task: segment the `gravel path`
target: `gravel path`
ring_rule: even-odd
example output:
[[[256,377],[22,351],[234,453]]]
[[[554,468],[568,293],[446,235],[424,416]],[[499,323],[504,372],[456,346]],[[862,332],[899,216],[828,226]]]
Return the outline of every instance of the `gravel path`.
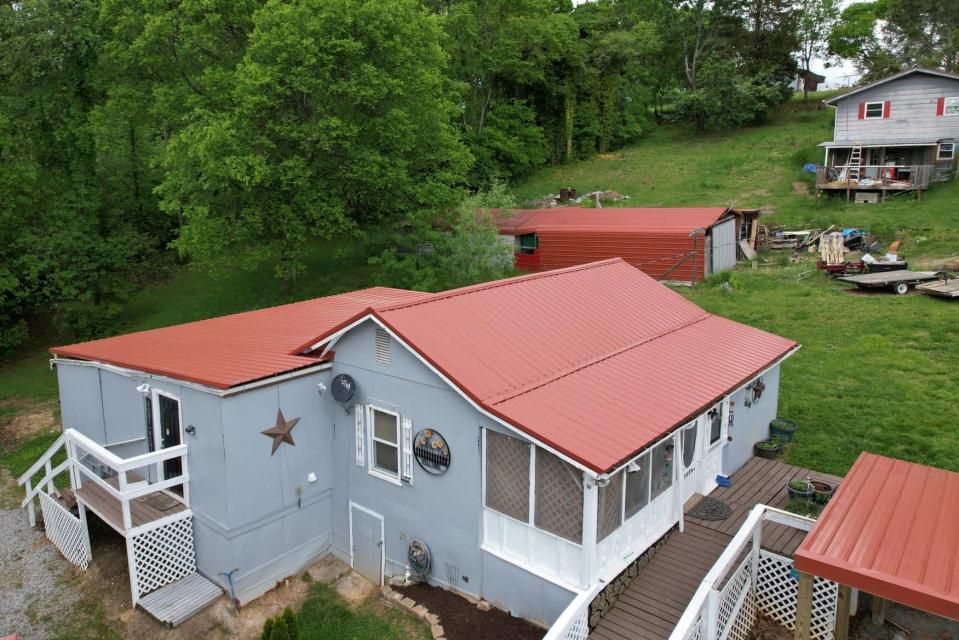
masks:
[[[72,605],[76,598],[75,592],[63,583],[72,573],[72,567],[40,530],[30,528],[25,511],[0,509],[0,636],[19,632],[25,640],[45,638],[45,622],[54,621]]]

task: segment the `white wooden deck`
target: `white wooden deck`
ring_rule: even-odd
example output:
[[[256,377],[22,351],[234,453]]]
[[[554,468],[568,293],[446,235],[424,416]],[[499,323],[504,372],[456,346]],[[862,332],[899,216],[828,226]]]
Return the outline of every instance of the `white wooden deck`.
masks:
[[[194,572],[141,598],[138,603],[143,609],[160,622],[174,628],[223,596],[222,588],[198,573]]]

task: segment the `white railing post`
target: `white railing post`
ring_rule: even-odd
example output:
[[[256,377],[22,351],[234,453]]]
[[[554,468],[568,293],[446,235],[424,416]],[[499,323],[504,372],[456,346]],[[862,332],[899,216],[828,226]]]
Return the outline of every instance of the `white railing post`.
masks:
[[[180,456],[181,462],[181,475],[184,479],[189,477],[188,468],[188,455],[185,453]],[[189,508],[190,504],[189,487],[189,480],[184,480],[182,487],[183,498],[185,505]]]
[[[55,489],[53,481],[52,472],[52,468],[51,459],[47,458],[44,465],[47,491],[48,494],[53,493]]]
[[[718,640],[718,591],[711,587],[707,597],[705,613],[705,640]]]
[[[123,526],[125,530],[132,528],[132,520],[130,510],[129,497],[125,495],[127,491],[127,482],[126,471],[121,468],[118,471],[118,489],[121,495],[120,499],[121,503]]]
[[[757,584],[759,573],[760,554],[762,539],[762,531],[764,519],[755,525],[753,532],[752,540],[750,577],[752,586],[752,600],[755,605],[758,592]]]
[[[135,553],[134,552],[134,540],[130,537],[126,537],[126,541],[128,564],[128,571],[130,583],[130,587],[133,607],[136,606],[140,598],[138,583],[138,577]]]
[[[34,500],[32,496],[32,481],[27,477],[25,484],[26,493],[29,499],[27,506],[29,521],[31,527],[36,527],[36,518]]]

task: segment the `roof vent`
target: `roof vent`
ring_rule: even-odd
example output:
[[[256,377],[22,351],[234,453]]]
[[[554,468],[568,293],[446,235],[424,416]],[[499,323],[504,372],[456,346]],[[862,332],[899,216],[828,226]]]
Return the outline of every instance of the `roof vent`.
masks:
[[[376,360],[378,364],[386,365],[390,364],[391,358],[391,343],[390,336],[386,330],[378,327],[375,331],[375,344]]]

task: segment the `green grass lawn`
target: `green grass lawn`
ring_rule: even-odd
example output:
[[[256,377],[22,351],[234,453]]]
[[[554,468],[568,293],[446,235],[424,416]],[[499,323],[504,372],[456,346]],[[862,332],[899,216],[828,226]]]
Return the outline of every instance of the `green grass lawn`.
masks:
[[[378,598],[374,596],[355,609],[351,609],[333,589],[321,583],[311,585],[309,595],[297,614],[297,621],[301,640],[428,640],[432,637],[427,626],[403,612],[389,607]]]
[[[697,288],[681,290],[687,297],[709,311],[798,341],[803,347],[783,365],[779,415],[797,421],[801,427],[786,454],[787,462],[842,476],[862,450],[959,471],[959,375],[959,325],[956,321],[958,309],[954,303],[917,294],[855,293],[815,271],[811,263],[753,270],[743,269],[716,276]],[[796,279],[802,272],[810,272],[805,279]],[[728,279],[731,290],[719,285]]]

